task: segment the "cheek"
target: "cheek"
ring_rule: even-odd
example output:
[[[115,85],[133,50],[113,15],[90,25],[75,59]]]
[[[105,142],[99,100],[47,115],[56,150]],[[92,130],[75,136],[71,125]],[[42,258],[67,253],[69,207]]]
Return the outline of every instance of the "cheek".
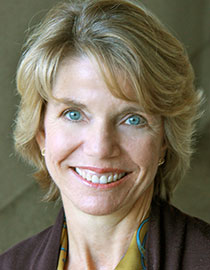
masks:
[[[145,168],[149,168],[153,167],[156,168],[160,155],[160,143],[159,138],[157,138],[151,135],[145,134],[134,140],[130,140],[125,144],[127,147],[127,152],[132,160],[138,167]]]
[[[46,134],[45,133],[46,139],[45,143],[46,151],[46,155],[50,157],[49,158],[55,162],[60,162],[66,158],[70,153],[74,151],[74,149],[78,146],[79,142],[79,138],[77,137],[75,133],[64,130],[66,129],[60,128],[48,128]]]

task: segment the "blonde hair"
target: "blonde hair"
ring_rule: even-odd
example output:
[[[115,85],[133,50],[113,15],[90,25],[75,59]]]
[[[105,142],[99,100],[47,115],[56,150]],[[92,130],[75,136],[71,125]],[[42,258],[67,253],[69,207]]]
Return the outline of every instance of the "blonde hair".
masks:
[[[159,167],[155,180],[154,196],[160,196],[169,200],[175,187],[189,167],[192,150],[192,140],[195,129],[195,121],[198,117],[198,108],[201,101],[201,95],[199,91],[195,91],[194,84],[194,74],[187,55],[182,45],[159,21],[156,17],[134,0],[69,0],[54,7],[47,15],[45,19],[30,36],[26,44],[26,48],[20,63],[17,75],[17,87],[21,97],[14,135],[16,149],[22,157],[35,166],[37,170],[36,175],[41,185],[48,190],[46,200],[53,200],[59,197],[59,192],[47,170],[35,137],[43,123],[43,118],[45,109],[59,65],[66,56],[79,56],[83,55],[92,56],[96,59],[106,82],[115,96],[128,99],[118,80],[119,71],[125,75],[137,96],[137,100],[142,104],[147,112],[162,116],[164,123],[165,138],[167,145],[167,150],[164,164]]]

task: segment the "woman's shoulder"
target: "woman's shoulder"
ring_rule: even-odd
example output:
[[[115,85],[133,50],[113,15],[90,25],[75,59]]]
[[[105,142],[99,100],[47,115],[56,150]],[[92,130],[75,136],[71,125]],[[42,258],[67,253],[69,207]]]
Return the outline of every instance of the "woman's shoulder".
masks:
[[[203,234],[206,237],[210,239],[210,224],[196,217],[191,216],[185,213],[174,206],[161,199],[157,199],[153,201],[152,205],[152,209],[151,213],[155,219],[160,221],[161,220],[162,225],[166,225],[170,230],[170,228],[175,232],[174,230],[181,228],[185,228],[185,234],[189,233],[193,233],[193,234],[197,233],[201,235]]]
[[[170,204],[162,200],[159,199],[152,202],[150,221],[147,245],[148,249],[149,264],[155,262],[160,265],[160,269],[193,269],[204,270],[210,266],[210,224],[195,217],[186,214]],[[164,262],[165,267],[161,268],[161,262]]]
[[[50,264],[57,264],[57,255],[59,251],[61,230],[62,230],[63,218],[63,209],[59,214],[57,219],[55,225],[51,226],[43,231],[17,244],[0,255],[0,270],[27,270],[32,269],[43,270],[52,269],[50,265],[46,264],[50,259]]]
[[[40,247],[45,244],[51,232],[52,228],[51,226],[43,231],[23,241],[22,241],[9,249],[2,254],[0,256],[0,269],[4,270],[9,269],[22,269],[23,265],[25,262],[26,266],[28,261],[32,261],[35,255]]]

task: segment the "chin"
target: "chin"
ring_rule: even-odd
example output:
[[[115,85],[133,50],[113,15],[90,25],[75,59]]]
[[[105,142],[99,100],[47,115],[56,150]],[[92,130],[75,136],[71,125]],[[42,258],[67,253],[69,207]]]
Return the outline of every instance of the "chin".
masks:
[[[122,206],[123,205],[119,202],[117,202],[112,199],[111,198],[106,200],[106,203],[104,199],[100,200],[95,200],[95,198],[91,200],[90,197],[88,201],[87,199],[84,203],[84,204],[80,202],[80,203],[73,202],[74,206],[81,211],[89,215],[97,216],[101,216],[110,215],[118,211]]]

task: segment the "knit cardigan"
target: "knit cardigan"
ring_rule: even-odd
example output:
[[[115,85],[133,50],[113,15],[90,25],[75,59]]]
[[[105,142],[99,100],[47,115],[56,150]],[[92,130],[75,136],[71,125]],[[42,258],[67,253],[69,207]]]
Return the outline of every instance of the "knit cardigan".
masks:
[[[146,258],[147,270],[206,270],[210,269],[210,225],[196,218],[191,217],[183,213],[171,205],[161,200],[157,200],[152,202],[148,235],[146,246]],[[60,246],[60,240],[64,215],[63,208],[60,212],[54,225],[40,233],[18,244],[1,255],[0,256],[0,270],[56,270],[58,261]]]

